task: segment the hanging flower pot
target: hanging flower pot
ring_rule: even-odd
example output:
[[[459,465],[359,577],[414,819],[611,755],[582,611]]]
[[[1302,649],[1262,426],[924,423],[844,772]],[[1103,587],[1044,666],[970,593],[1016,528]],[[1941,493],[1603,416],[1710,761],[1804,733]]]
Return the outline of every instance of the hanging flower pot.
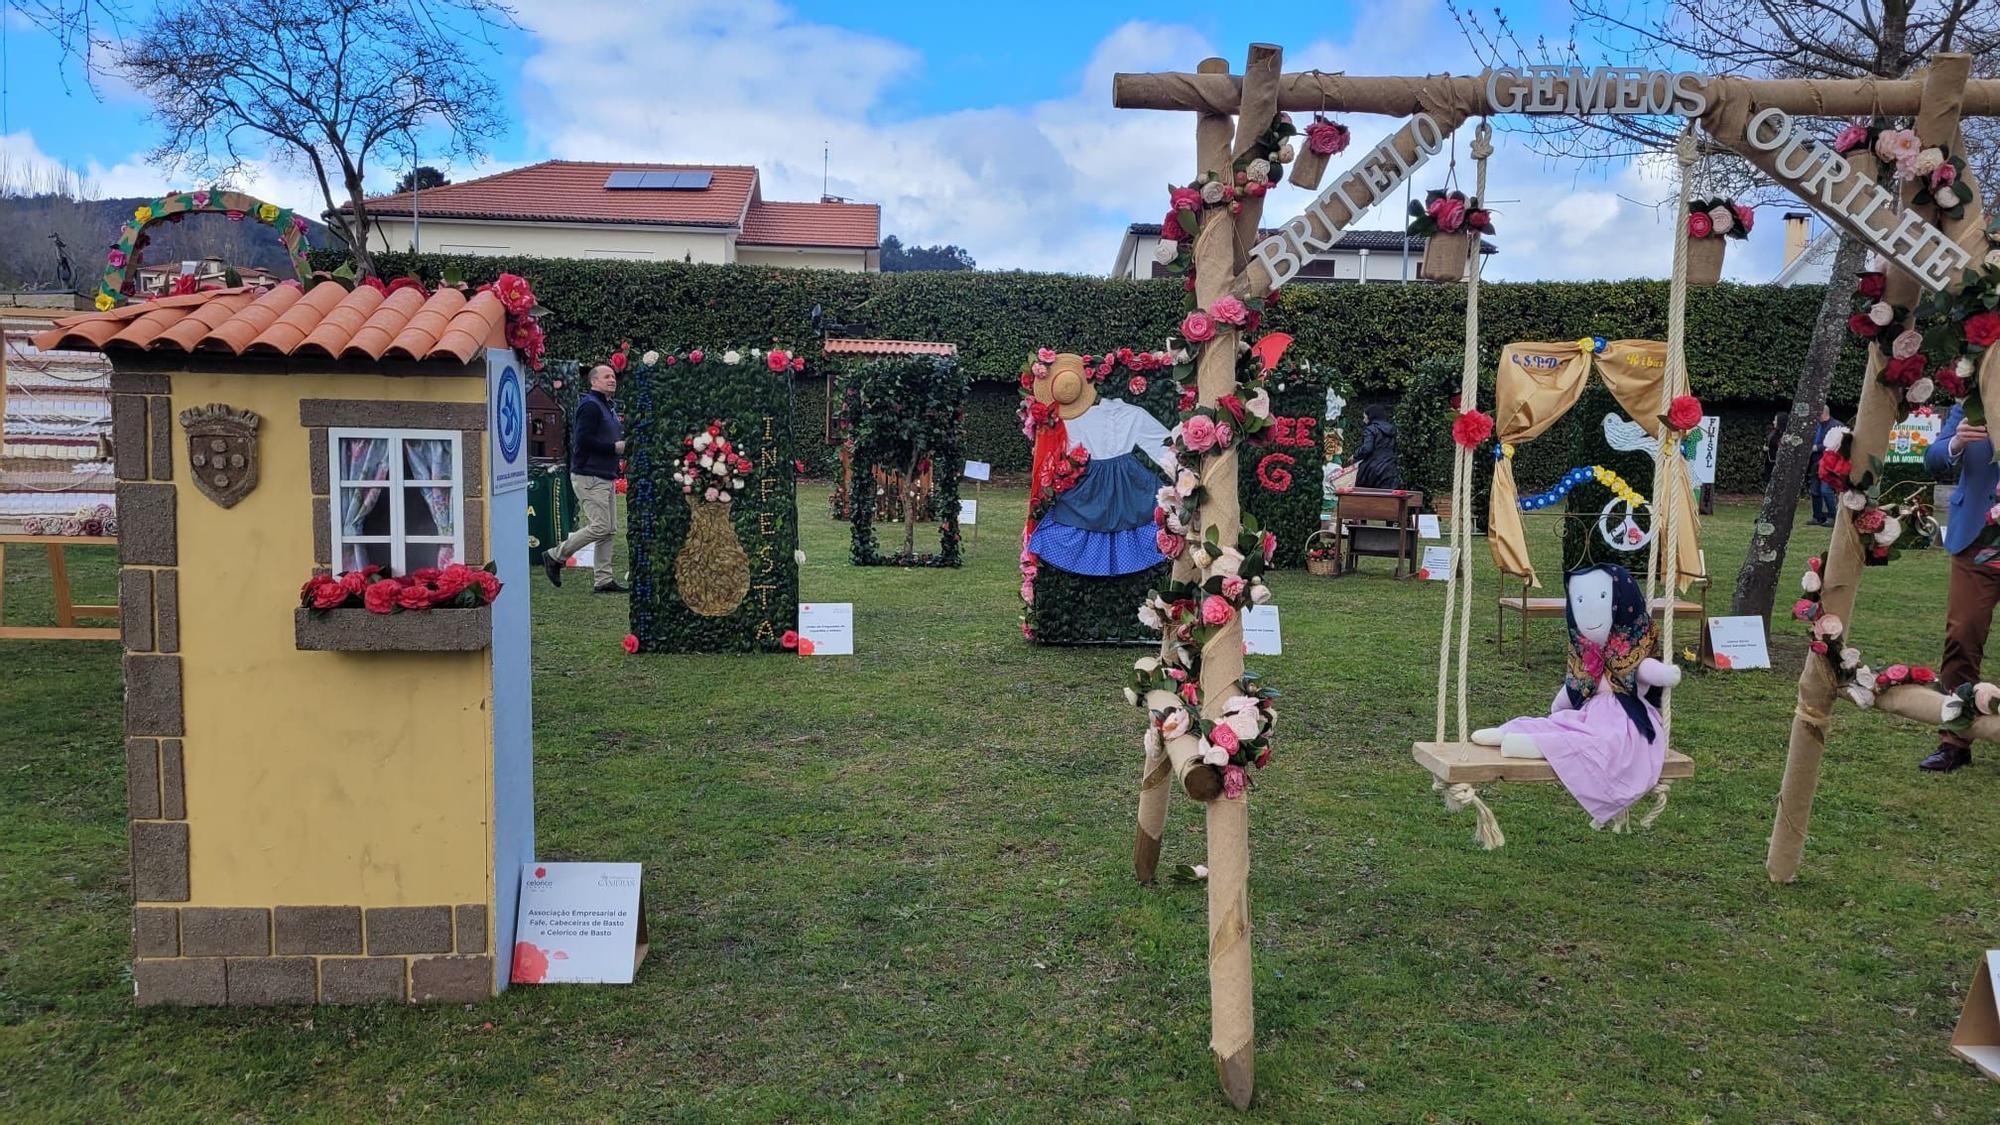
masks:
[[[1444,282],[1459,282],[1465,279],[1471,251],[1471,235],[1462,230],[1455,233],[1433,235],[1428,239],[1419,267],[1419,276],[1426,280]]]
[[[1726,252],[1725,241],[1722,237],[1690,238],[1687,255],[1687,282],[1694,286],[1712,286],[1719,283]]]

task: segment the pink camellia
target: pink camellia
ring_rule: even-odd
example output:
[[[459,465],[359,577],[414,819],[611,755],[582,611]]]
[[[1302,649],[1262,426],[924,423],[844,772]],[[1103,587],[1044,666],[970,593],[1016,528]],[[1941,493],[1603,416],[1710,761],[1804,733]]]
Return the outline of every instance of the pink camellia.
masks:
[[[1266,566],[1270,565],[1274,557],[1277,541],[1275,534],[1269,531],[1262,531],[1260,537],[1260,546],[1263,560]]]
[[[1955,183],[1957,176],[1956,167],[1947,161],[1939,165],[1931,174],[1930,181],[1933,189]]]
[[[1240,326],[1248,319],[1250,309],[1238,298],[1230,294],[1218,298],[1211,304],[1209,312],[1217,320],[1229,325]]]
[[[525,315],[535,307],[535,298],[527,279],[515,274],[503,272],[494,284],[494,292],[508,312],[517,316]]]
[[[699,363],[703,362],[704,356],[702,349],[697,348],[690,351],[688,355],[688,361],[691,363]]]
[[[1058,355],[1050,348],[1044,347],[1038,350],[1036,354],[1036,359],[1043,364],[1053,363]]]
[[[126,262],[126,255],[122,250],[116,249],[112,249],[107,256],[107,264],[113,268],[123,267]]]
[[[1337,155],[1346,148],[1349,142],[1349,131],[1346,127],[1335,122],[1324,120],[1317,120],[1306,128],[1307,145],[1315,153],[1322,156]]]
[[[1226,799],[1236,799],[1241,797],[1247,788],[1248,774],[1241,766],[1230,765],[1223,768],[1223,794]]]
[[[1455,233],[1463,226],[1466,210],[1465,201],[1445,196],[1431,202],[1427,209],[1441,233]]]
[[[1224,723],[1218,722],[1207,735],[1211,744],[1232,755],[1238,751],[1241,745],[1240,737],[1233,728]]]
[[[1694,238],[1707,238],[1713,233],[1713,223],[1706,213],[1697,212],[1689,215],[1688,220],[1688,234]]]
[[[1232,426],[1226,422],[1217,422],[1214,428],[1214,439],[1215,447],[1219,449],[1227,447],[1232,441],[1235,435]]]
[[[1223,596],[1233,601],[1239,601],[1248,585],[1248,581],[1240,576],[1228,576],[1223,579],[1221,590]]]
[[[1810,599],[1802,598],[1795,602],[1793,609],[1793,618],[1800,620],[1810,620],[1816,609],[1817,603]]]
[[[1021,583],[1020,590],[1020,597],[1023,602],[1032,604],[1034,600],[1034,590],[1032,581],[1025,580]]]
[[[1834,151],[1843,154],[1861,148],[1867,141],[1868,130],[1865,125],[1855,122],[1850,122],[1841,129],[1833,143]]]
[[[787,371],[790,365],[790,357],[783,351],[774,349],[767,354],[766,361],[768,369],[774,373],[781,373]]]
[[[1739,203],[1735,203],[1730,205],[1737,224],[1746,235],[1752,230],[1754,222],[1754,210],[1749,206]]]
[[[1156,546],[1162,554],[1169,558],[1178,558],[1182,553],[1185,547],[1185,538],[1160,528],[1156,534]]]
[[[1128,381],[1127,388],[1129,393],[1136,395],[1145,393],[1148,383],[1144,376],[1135,375]]]
[[[1234,618],[1235,610],[1226,599],[1219,595],[1209,595],[1202,601],[1201,612],[1203,623],[1210,626],[1220,626]]]
[[[1202,211],[1203,205],[1199,190],[1191,188],[1181,187],[1170,189],[1170,204],[1172,209],[1193,212]]]
[[[1212,419],[1205,415],[1193,415],[1182,424],[1182,439],[1191,451],[1198,453],[1208,451],[1217,441],[1217,428]]]
[[[1207,313],[1197,310],[1187,314],[1180,326],[1182,337],[1190,343],[1202,343],[1213,339],[1216,333],[1215,320]]]

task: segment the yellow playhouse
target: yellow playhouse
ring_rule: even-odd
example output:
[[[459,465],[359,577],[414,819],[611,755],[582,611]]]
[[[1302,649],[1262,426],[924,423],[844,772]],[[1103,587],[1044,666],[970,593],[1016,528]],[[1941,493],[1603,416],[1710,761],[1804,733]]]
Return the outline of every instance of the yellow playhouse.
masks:
[[[117,489],[136,994],[142,1005],[480,1000],[506,985],[518,869],[533,853],[528,683],[525,491],[495,489],[501,464],[519,458],[525,416],[501,303],[492,295],[322,285],[205,292],[59,321],[37,346],[102,351],[112,362]],[[459,564],[458,575],[491,559],[498,563],[499,594],[477,608],[301,609],[301,582],[376,565],[395,575]]]

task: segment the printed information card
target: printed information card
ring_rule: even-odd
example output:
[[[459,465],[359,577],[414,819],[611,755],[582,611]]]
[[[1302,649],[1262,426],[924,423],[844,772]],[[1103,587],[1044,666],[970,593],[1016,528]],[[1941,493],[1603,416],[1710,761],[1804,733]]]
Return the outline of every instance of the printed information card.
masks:
[[[852,603],[799,603],[799,632],[802,639],[812,641],[812,656],[850,655],[854,653],[854,624]]]
[[[1446,581],[1450,578],[1453,565],[1453,548],[1446,546],[1433,546],[1424,548],[1419,576],[1432,581]]]
[[[1246,655],[1282,655],[1282,637],[1278,606],[1273,605],[1252,606],[1243,611],[1243,632]]]
[[[520,895],[511,982],[517,984],[581,983],[629,984],[649,949],[639,863],[523,863],[520,875]]]
[[[1755,616],[1708,617],[1709,637],[1714,666],[1719,669],[1768,669],[1770,665],[1763,620]]]
[[[969,460],[965,464],[963,475],[965,478],[977,481],[989,481],[991,476],[991,464],[986,462]]]

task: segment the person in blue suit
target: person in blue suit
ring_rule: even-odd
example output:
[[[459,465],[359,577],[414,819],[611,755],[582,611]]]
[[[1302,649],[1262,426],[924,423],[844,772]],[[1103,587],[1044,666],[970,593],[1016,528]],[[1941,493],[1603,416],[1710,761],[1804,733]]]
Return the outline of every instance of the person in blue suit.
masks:
[[[1946,635],[1939,685],[1948,692],[1963,684],[1980,682],[1984,650],[1996,604],[2000,604],[2000,547],[1979,545],[2000,477],[1987,427],[1966,422],[1961,406],[1954,405],[1925,456],[1927,468],[1940,479],[1956,470],[1958,479],[1945,514],[1944,545],[1952,557],[1948,593]],[[1919,764],[1921,769],[1947,773],[1970,763],[1970,740],[1962,734],[1941,731],[1939,748]]]

